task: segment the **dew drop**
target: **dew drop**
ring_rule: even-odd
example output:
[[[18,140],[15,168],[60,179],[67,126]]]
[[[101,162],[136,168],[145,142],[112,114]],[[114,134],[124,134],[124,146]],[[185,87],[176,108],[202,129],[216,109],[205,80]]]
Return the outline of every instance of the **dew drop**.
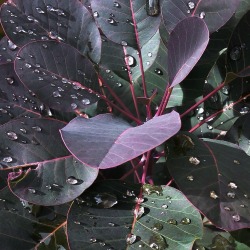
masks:
[[[78,107],[76,103],[71,103],[71,108],[74,110],[78,108],[76,107]]]
[[[73,176],[69,176],[66,181],[68,184],[75,185],[79,183],[78,179]]]
[[[53,97],[59,98],[57,97],[62,97],[60,93],[58,92],[60,91],[54,91],[53,93]]]
[[[231,199],[235,198],[235,195],[237,195],[233,192],[228,192],[227,195],[228,198],[233,198]]]
[[[36,11],[40,14],[44,14],[45,13],[41,8],[37,7],[36,6]]]
[[[10,140],[14,140],[13,141],[18,139],[18,137],[16,133],[11,131],[7,132],[7,135]]]
[[[190,157],[189,160],[190,163],[195,165],[199,165],[200,164],[200,160],[196,157]]]
[[[33,126],[32,129],[37,132],[41,132],[42,131],[41,127],[37,126]]]
[[[215,191],[210,191],[210,197],[213,199],[218,199],[219,197],[216,193]]]
[[[35,192],[37,191],[33,188],[28,188],[28,191],[33,194],[37,193]]]
[[[231,59],[231,60],[236,61],[240,59],[241,58],[242,50],[240,46],[236,46],[232,48],[229,55]]]
[[[99,13],[96,11],[94,11],[93,16],[97,18],[99,17]]]
[[[225,206],[224,209],[226,211],[231,211],[231,209],[229,207]]]
[[[13,158],[11,157],[4,157],[2,161],[6,163],[9,163],[13,161]]]
[[[8,47],[10,50],[14,50],[17,49],[17,45],[16,45],[10,40],[8,40]]]
[[[22,26],[17,26],[16,29],[17,32],[21,33],[25,33],[26,32],[23,28]]]
[[[114,2],[113,5],[114,7],[119,8],[121,7],[119,3],[118,2]]]
[[[230,87],[228,86],[224,86],[221,90],[223,94],[228,95],[229,95]]]
[[[28,63],[25,63],[25,67],[30,68],[32,67],[32,65]]]
[[[239,222],[240,220],[240,216],[237,214],[233,215],[232,217],[235,222]]]
[[[128,234],[130,235],[127,235],[126,239],[126,243],[129,245],[131,245],[135,242],[137,237],[135,236],[137,235],[132,234]]]
[[[154,235],[150,237],[149,243],[149,247],[152,249],[163,250],[167,248],[168,246],[168,245],[165,239],[162,235],[158,234],[152,234]]]
[[[163,191],[161,186],[156,186],[148,184],[144,184],[143,187],[143,193],[147,193],[145,194],[150,195],[154,193],[158,195],[159,197],[159,195],[162,196],[162,193]]]
[[[5,78],[8,84],[12,85],[14,83],[14,79],[9,77],[8,77],[6,78]]]
[[[81,104],[88,105],[90,104],[90,100],[86,98],[84,98],[84,100],[83,98],[81,102],[83,103]]]
[[[191,223],[191,219],[187,218],[183,218],[181,221],[181,224],[186,225],[190,224]]]
[[[135,67],[136,65],[136,60],[133,56],[129,55],[127,55],[126,58],[127,58],[127,62],[130,67]]]
[[[161,206],[163,209],[167,209],[168,207],[168,205],[167,204],[164,204]]]
[[[229,182],[228,187],[232,188],[233,189],[237,189],[237,185],[234,183],[233,182]]]
[[[149,51],[147,55],[149,56],[147,57],[152,57],[152,53],[150,52]]]
[[[95,238],[90,238],[90,240],[88,240],[92,243],[96,243],[97,241],[97,239]]]
[[[161,231],[163,229],[163,225],[160,223],[155,223],[153,227],[152,226],[152,230],[157,231]]]
[[[169,219],[167,222],[168,224],[177,225],[177,221],[174,219]]]
[[[189,9],[191,9],[191,10],[195,8],[195,3],[191,1],[187,3],[189,4],[188,5]]]
[[[240,111],[240,114],[243,115],[247,114],[249,111],[249,107],[242,107]]]
[[[99,193],[101,194],[97,194],[94,198],[95,201],[98,206],[104,208],[110,208],[114,206],[114,205],[118,203],[117,198],[117,197],[108,193]]]
[[[117,21],[113,18],[111,17],[107,20],[109,24],[113,25],[117,25]]]
[[[27,132],[27,130],[23,128],[20,128],[20,131],[24,134],[28,133]]]
[[[127,46],[128,45],[126,41],[121,41],[121,45],[123,46]]]
[[[206,12],[201,12],[199,15],[200,18],[203,19],[204,19],[206,14],[204,13]]]
[[[115,84],[119,87],[122,87],[122,83],[119,82]]]
[[[232,161],[234,162],[234,164],[240,165],[240,162],[237,160]]]
[[[158,75],[163,75],[163,73],[161,69],[157,68],[153,71]]]
[[[189,176],[187,176],[187,178],[189,181],[193,181],[194,179],[195,178],[191,175]]]

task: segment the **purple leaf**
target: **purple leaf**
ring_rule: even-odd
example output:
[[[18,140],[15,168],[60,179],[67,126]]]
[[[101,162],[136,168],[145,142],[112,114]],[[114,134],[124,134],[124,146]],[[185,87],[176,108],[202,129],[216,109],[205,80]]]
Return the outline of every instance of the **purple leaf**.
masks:
[[[171,33],[168,43],[168,58],[169,80],[172,87],[178,84],[183,80],[184,80],[189,73],[198,61],[202,55],[208,43],[209,39],[209,33],[206,25],[203,20],[196,17],[190,17],[180,22]]]
[[[91,15],[79,0],[66,0],[62,1],[52,0],[46,0],[46,2],[42,2],[38,0],[12,0],[3,4],[1,10],[1,21],[6,34],[14,43],[21,47],[22,46],[33,40],[44,40],[55,39],[59,41],[62,41],[74,47],[84,55],[89,55],[94,62],[99,62],[101,50],[101,38],[97,27]]]
[[[27,200],[35,204],[46,206],[62,204],[70,201],[77,197],[87,188],[93,183],[97,176],[99,170],[87,167],[70,156],[60,158],[42,162],[38,164],[37,168],[33,170],[29,170],[23,174],[21,179],[14,180],[12,181],[9,177],[9,185],[11,189],[19,198]]]
[[[170,173],[181,190],[194,205],[216,226],[225,230],[230,231],[249,227],[250,223],[249,218],[249,209],[250,203],[249,196],[250,184],[248,180],[249,173],[249,156],[242,150],[234,144],[223,141],[205,139],[201,140],[191,134],[182,132],[173,139],[173,141],[168,143],[169,153],[167,163]]]
[[[113,0],[92,0],[91,5],[94,17],[100,27],[102,31],[108,38],[114,42],[121,44],[125,46],[128,45],[135,48],[142,47],[156,32],[159,27],[161,21],[160,16],[154,17],[147,15],[145,8],[146,4],[144,0],[131,1],[125,0],[119,0],[114,2]],[[139,38],[140,45],[138,43],[137,38]],[[135,32],[135,26],[137,30]]]
[[[133,127],[125,121],[119,118],[116,118],[110,114],[99,115],[93,118],[89,119],[78,117],[73,120],[65,127],[60,131],[65,144],[69,151],[78,159],[85,164],[94,167],[102,169],[111,168],[115,167],[132,159],[137,157],[146,152],[158,146],[178,132],[180,128],[180,119],[178,113],[173,111],[169,114],[153,118],[139,127]]]
[[[218,1],[214,0],[192,0],[194,1],[186,0],[181,1],[171,0],[163,0],[162,9],[162,15],[165,27],[166,27],[167,31],[171,32],[178,23],[182,20],[186,18],[191,16],[195,16],[204,19],[211,33],[216,31],[226,23],[234,13],[236,10],[240,1],[241,0],[222,0]]]
[[[71,46],[63,43],[59,43],[55,41],[48,41],[44,42],[41,41],[30,43],[22,48],[18,54],[21,59],[15,59],[15,69],[22,82],[30,89],[46,104],[50,107],[58,110],[67,111],[72,111],[76,109],[82,109],[98,101],[99,97],[92,91],[99,89],[97,74],[91,62],[87,58],[83,56],[75,49]]]

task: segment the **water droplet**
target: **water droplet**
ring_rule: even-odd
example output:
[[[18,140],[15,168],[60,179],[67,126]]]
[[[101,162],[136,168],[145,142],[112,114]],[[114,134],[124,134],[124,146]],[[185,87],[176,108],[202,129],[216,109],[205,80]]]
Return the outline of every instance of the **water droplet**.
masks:
[[[237,160],[232,161],[234,162],[234,164],[240,165],[240,162]]]
[[[160,11],[160,5],[159,0],[148,0],[150,1],[146,1],[146,11],[148,16],[155,16],[159,15]]]
[[[241,58],[242,50],[240,46],[236,46],[232,48],[229,55],[231,59],[231,60],[236,61],[240,59]]]
[[[37,191],[33,188],[28,188],[28,191],[33,194],[37,193],[35,192]]]
[[[234,183],[233,182],[229,182],[228,187],[232,188],[233,189],[237,189],[237,185]]]
[[[191,175],[189,176],[187,176],[187,178],[189,181],[193,181],[194,179],[195,178]]]
[[[147,55],[149,56],[147,57],[152,57],[152,53],[150,52],[149,51]]]
[[[97,18],[98,16],[99,18],[99,13],[96,11],[94,11],[93,16]]]
[[[162,195],[162,193],[163,191],[161,186],[155,186],[148,184],[144,184],[143,187],[143,193],[147,193],[145,194],[150,195],[154,193],[158,195]]]
[[[60,93],[58,92],[60,91],[54,91],[53,94],[54,97],[59,98],[57,97],[62,97]]]
[[[68,177],[66,181],[68,184],[75,185],[79,183],[78,179],[73,176],[69,176],[71,177]]]
[[[118,2],[114,2],[113,5],[113,6],[117,8],[121,7],[119,3]]]
[[[14,79],[9,77],[5,78],[8,83],[8,84],[12,85],[14,83]]]
[[[136,235],[132,234],[128,234],[126,238],[126,242],[128,245],[132,245],[136,240],[137,236],[136,238]]]
[[[12,162],[13,160],[13,158],[11,157],[4,157],[2,161],[8,163]]]
[[[229,207],[225,206],[224,209],[226,211],[231,211],[231,209]]]
[[[241,204],[240,207],[245,208],[246,206],[247,205]]]
[[[23,128],[20,128],[20,131],[24,134],[28,133],[27,132],[27,130]]]
[[[228,198],[233,198],[231,199],[235,198],[235,195],[237,195],[233,192],[228,192],[227,195]]]
[[[210,191],[210,197],[213,199],[218,199],[219,197],[216,193],[215,191]]]
[[[237,214],[233,215],[232,217],[235,222],[239,222],[240,220],[240,216]]]
[[[177,221],[174,219],[170,219],[166,222],[173,225],[177,225]]]
[[[42,44],[42,47],[46,49],[48,46],[47,44]]]
[[[97,241],[97,239],[95,238],[90,238],[90,240],[88,240],[92,243],[96,243]]]
[[[21,33],[25,33],[26,32],[23,28],[22,26],[17,26],[16,29],[17,32]]]
[[[183,218],[181,221],[181,224],[186,225],[190,224],[191,223],[191,219],[187,218]]]
[[[242,107],[240,111],[240,114],[243,115],[247,114],[249,111],[249,107]]]
[[[44,14],[45,13],[41,8],[37,7],[36,6],[36,11],[40,14]]]
[[[248,199],[248,195],[246,194],[244,194],[244,197]]]
[[[230,87],[228,86],[224,86],[221,90],[223,94],[228,95],[229,95]]]
[[[198,158],[194,157],[190,157],[189,160],[190,163],[195,165],[199,165],[200,164],[200,160]]]
[[[32,129],[37,132],[41,132],[42,131],[41,127],[37,126],[33,126]]]
[[[88,105],[90,104],[90,100],[86,98],[84,98],[84,100],[83,98],[81,102],[83,103],[81,104]]]
[[[32,67],[32,65],[28,63],[25,63],[25,67],[30,68]]]
[[[127,60],[127,64],[131,67],[135,67],[136,65],[136,60],[133,56],[129,55],[126,56]]]
[[[168,205],[167,204],[164,204],[161,206],[163,209],[167,209],[168,207]]]
[[[18,137],[16,133],[11,131],[7,132],[7,135],[10,140],[14,140],[13,141],[18,139]]]
[[[189,9],[191,9],[191,10],[195,8],[195,3],[191,1],[187,3],[189,4],[188,5]]]
[[[161,69],[157,68],[153,71],[158,75],[163,75],[163,73]]]
[[[122,83],[119,82],[115,84],[119,87],[122,87]]]
[[[217,102],[219,98],[218,93],[215,94],[210,97],[210,100],[214,103],[216,103]]]
[[[108,17],[110,18],[107,20],[109,24],[113,25],[117,25],[117,21],[112,17]]]
[[[14,50],[17,49],[17,45],[16,45],[10,40],[8,40],[8,47],[10,50]]]
[[[163,225],[160,223],[155,223],[153,227],[152,226],[152,230],[157,231],[161,231],[163,229]]]
[[[158,234],[152,234],[154,235],[150,237],[149,243],[149,247],[152,249],[163,250],[167,248],[168,246],[168,245],[165,239],[162,235]]]
[[[200,18],[203,19],[204,19],[206,14],[204,13],[206,12],[201,12],[199,15]]]
[[[108,193],[99,193],[101,194],[97,194],[94,198],[95,201],[98,206],[104,208],[110,208],[114,206],[114,205],[118,203],[117,198],[117,197]]]
[[[128,45],[126,41],[121,41],[121,45],[123,46],[127,46]]]
[[[76,107],[78,107],[76,103],[71,103],[71,107],[73,110],[78,108]]]

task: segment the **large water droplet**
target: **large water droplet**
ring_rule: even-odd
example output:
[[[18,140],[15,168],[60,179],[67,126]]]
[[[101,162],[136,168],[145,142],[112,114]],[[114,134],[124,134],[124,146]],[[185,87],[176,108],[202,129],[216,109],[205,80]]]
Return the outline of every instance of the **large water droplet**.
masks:
[[[235,198],[235,194],[236,196],[235,192],[228,192],[227,195],[228,198],[233,198],[231,199]]]
[[[135,67],[136,65],[136,60],[133,56],[129,55],[127,55],[126,58],[127,58],[127,62],[130,67]]]
[[[189,160],[190,163],[196,165],[200,164],[200,160],[196,157],[190,157]]]
[[[233,182],[229,182],[228,187],[229,187],[233,189],[237,189],[237,185]]]
[[[16,45],[10,40],[8,40],[8,47],[10,50],[14,50],[17,49],[17,45]]]
[[[99,18],[99,13],[96,11],[94,11],[93,14],[93,16],[97,18],[98,16]]]
[[[213,199],[218,199],[219,197],[216,193],[215,191],[210,191],[210,197]]]
[[[201,12],[199,15],[200,18],[203,19],[205,18],[206,13],[205,12]]]
[[[135,242],[137,237],[135,236],[137,235],[132,234],[128,234],[130,235],[127,235],[126,239],[126,243],[129,245],[131,245]]]
[[[154,235],[150,237],[149,243],[149,247],[152,249],[164,250],[165,249],[169,246],[168,245],[165,239],[162,235],[158,234],[152,234]]]
[[[240,220],[240,216],[237,214],[233,215],[232,217],[235,222],[239,222]]]
[[[14,141],[15,140],[19,139],[18,138],[17,134],[14,132],[10,131],[6,133],[9,139]]]
[[[9,163],[13,161],[13,158],[11,157],[4,157],[2,161],[6,163]]]
[[[221,90],[223,94],[228,95],[229,95],[230,87],[228,86],[224,86]]]
[[[186,225],[190,224],[191,223],[191,219],[187,218],[183,218],[181,221],[181,224]]]
[[[229,55],[231,59],[231,60],[236,61],[240,59],[241,57],[242,52],[242,48],[240,46],[236,46],[232,48]]]
[[[68,184],[75,185],[79,183],[78,179],[73,176],[69,176],[66,181]]]
[[[189,9],[191,9],[191,10],[195,8],[195,3],[191,1],[187,3],[189,4],[188,5]]]

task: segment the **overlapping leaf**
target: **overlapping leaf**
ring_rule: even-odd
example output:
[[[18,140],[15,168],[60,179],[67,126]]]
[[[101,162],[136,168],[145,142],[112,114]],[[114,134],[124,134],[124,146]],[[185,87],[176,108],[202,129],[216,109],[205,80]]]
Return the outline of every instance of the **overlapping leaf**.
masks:
[[[242,150],[235,145],[227,142],[207,139],[203,141],[190,134],[184,133],[179,133],[169,145],[169,154],[167,164],[171,174],[175,180],[180,189],[195,206],[213,223],[218,227],[230,231],[242,228],[249,227],[249,184],[247,176],[250,176],[249,167],[249,156]]]
[[[84,108],[98,101],[99,97],[91,91],[98,90],[98,80],[96,72],[91,62],[87,58],[83,56],[75,49],[69,45],[52,41],[48,41],[44,42],[40,41],[36,42],[30,43],[22,48],[18,54],[20,59],[15,60],[15,69],[22,82],[30,89],[46,104],[55,109],[65,111],[72,111],[76,109]]]
[[[159,26],[161,21],[160,16],[148,16],[145,7],[146,4],[144,0],[131,1],[123,0],[114,1],[112,0],[106,0],[105,2],[101,0],[92,0],[91,5],[94,17],[101,29],[104,34],[111,40],[124,46],[128,45],[136,49],[142,46],[151,39],[157,30]]]
[[[65,144],[69,151],[78,159],[82,162],[93,167],[103,169],[115,167],[121,164],[133,159],[150,150],[158,146],[178,132],[180,128],[180,121],[178,113],[173,111],[169,114],[153,118],[139,127],[133,127],[125,121],[119,118],[116,118],[110,114],[99,115],[93,118],[89,119],[78,117],[73,120],[65,127],[60,131]]]
[[[101,50],[101,41],[99,32],[91,15],[79,0],[67,0],[63,1],[51,0],[46,0],[45,2],[28,0],[12,0],[14,1],[9,1],[3,4],[1,11],[1,20],[6,34],[13,42],[19,46],[22,46],[33,40],[43,40],[56,39],[59,41],[63,41],[79,50],[83,55],[90,56],[93,61],[99,62]]]
[[[21,198],[37,204],[48,205],[62,204],[72,200],[81,194],[85,189],[91,185],[96,178],[98,171],[95,169],[89,169],[81,163],[74,159],[68,152],[61,141],[59,131],[65,124],[56,120],[48,119],[20,119],[6,123],[1,126],[0,131],[1,135],[0,139],[1,145],[1,165],[4,170],[10,167],[18,168],[19,166],[36,168],[32,170],[14,172],[9,174],[9,186],[16,195]]]
[[[194,17],[190,17],[180,22],[171,33],[168,43],[168,66],[169,80],[172,87],[180,83],[188,74],[198,61],[202,55],[208,43],[209,39],[209,33],[207,29],[206,25],[201,19]]]
[[[196,16],[202,18],[206,23],[211,33],[216,31],[226,23],[235,12],[239,4],[240,0],[230,0],[232,1],[222,0],[218,1],[212,0],[192,0],[194,1],[186,0],[182,1],[168,0],[164,0],[162,6],[162,15],[164,22],[166,28],[169,32],[173,30],[176,25],[182,20],[188,17],[192,16]]]
[[[121,181],[107,181],[94,185],[77,200],[73,204],[68,215],[67,225],[69,244],[72,250],[81,248],[83,246],[90,249],[101,249],[105,246],[112,249],[150,249],[154,248],[163,249],[168,248],[173,249],[177,248],[184,249],[190,249],[195,239],[201,238],[201,220],[199,212],[194,208],[180,192],[173,188],[169,187],[163,188],[159,186],[153,186],[147,185],[142,189],[146,190],[142,197],[140,191],[140,185],[135,185],[119,182]]]

